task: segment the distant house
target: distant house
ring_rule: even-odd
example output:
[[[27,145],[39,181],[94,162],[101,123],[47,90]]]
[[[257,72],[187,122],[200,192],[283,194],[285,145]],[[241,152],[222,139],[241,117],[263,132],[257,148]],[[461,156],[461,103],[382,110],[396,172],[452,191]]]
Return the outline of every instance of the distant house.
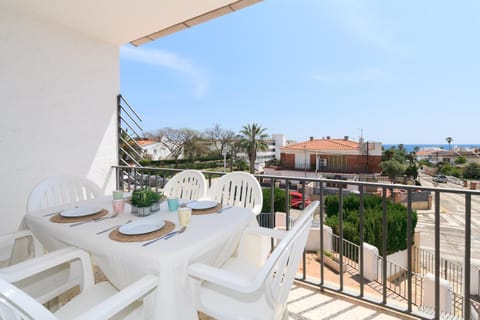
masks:
[[[442,162],[453,162],[454,157],[456,157],[451,154],[451,152],[440,148],[425,148],[416,152],[416,158],[418,161],[422,160],[426,160],[433,163]]]
[[[361,138],[360,142],[350,141],[346,135],[343,139],[332,139],[329,137],[315,140],[312,136],[308,141],[291,144],[281,147],[281,159],[282,169],[291,170],[305,170],[319,172],[352,173],[380,173],[381,169],[379,165],[382,158],[382,147],[380,142],[364,142]]]
[[[150,159],[155,161],[158,160],[162,160],[173,159],[169,150],[164,143],[152,140],[145,139],[141,139],[136,142],[141,146],[144,158]],[[183,159],[183,156],[179,157]]]

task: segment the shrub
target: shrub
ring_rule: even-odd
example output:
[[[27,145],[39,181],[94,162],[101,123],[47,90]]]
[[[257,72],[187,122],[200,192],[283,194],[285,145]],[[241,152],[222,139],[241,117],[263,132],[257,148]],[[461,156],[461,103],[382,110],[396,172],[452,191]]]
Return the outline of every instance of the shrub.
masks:
[[[396,204],[387,199],[387,254],[403,250],[407,248],[407,208],[400,204]],[[364,196],[364,241],[375,246],[382,252],[382,240],[383,230],[382,226],[383,212],[382,198],[377,196]],[[360,201],[358,195],[351,195],[344,197],[343,224],[343,233],[344,238],[359,245],[360,238],[359,233],[360,232],[359,223],[360,219],[359,214]],[[338,196],[327,196],[325,202],[327,217],[325,222],[337,235],[339,232],[338,209],[339,205]],[[412,212],[412,235],[417,221],[417,216],[415,211]]]
[[[480,165],[479,165],[476,163],[470,163],[466,165],[463,170],[463,177],[467,179],[480,179]]]
[[[275,211],[287,212],[286,211],[286,191],[278,188],[274,188],[274,207]],[[271,188],[264,188],[262,189],[263,195],[263,201],[262,212],[266,213],[271,212]]]
[[[461,155],[457,157],[454,162],[456,163],[454,164],[465,164],[467,161],[466,157],[462,155]]]

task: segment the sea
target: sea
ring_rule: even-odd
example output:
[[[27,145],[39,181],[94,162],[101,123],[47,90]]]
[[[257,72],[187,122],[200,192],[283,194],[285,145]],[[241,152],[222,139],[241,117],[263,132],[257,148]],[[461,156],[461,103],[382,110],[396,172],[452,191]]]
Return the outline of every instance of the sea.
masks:
[[[424,149],[435,148],[441,148],[447,150],[449,149],[449,145],[447,144],[403,144],[403,146],[407,151],[408,152],[413,152],[415,148],[415,147],[419,146],[420,150]],[[475,148],[480,149],[480,144],[454,144],[453,142],[450,146],[450,149],[459,148],[462,149],[473,149]],[[384,150],[391,149],[389,148],[394,147],[398,148],[398,144],[381,144],[384,148]]]

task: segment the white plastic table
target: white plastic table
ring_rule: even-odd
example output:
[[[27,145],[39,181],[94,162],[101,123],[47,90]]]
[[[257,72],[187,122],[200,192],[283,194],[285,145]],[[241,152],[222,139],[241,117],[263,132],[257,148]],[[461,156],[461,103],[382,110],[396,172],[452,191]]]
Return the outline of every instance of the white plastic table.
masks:
[[[234,207],[217,214],[193,215],[190,224],[185,232],[166,240],[161,240],[142,248],[142,242],[118,242],[109,238],[109,231],[99,235],[95,234],[111,226],[122,224],[131,219],[167,220],[173,222],[178,230],[178,219],[176,213],[168,212],[166,203],[162,203],[160,211],[147,217],[137,217],[130,214],[130,205],[126,205],[125,213],[115,218],[71,227],[69,223],[54,223],[44,214],[56,211],[62,207],[33,212],[26,215],[25,222],[34,234],[49,251],[69,246],[81,248],[91,253],[95,261],[115,287],[122,288],[146,274],[153,274],[159,276],[159,285],[155,296],[147,299],[145,319],[197,319],[197,313],[190,293],[187,272],[188,265],[198,260],[218,267],[234,254],[244,229],[248,226],[258,225],[255,216],[250,209]],[[111,210],[111,196],[75,204],[79,206],[96,206]]]

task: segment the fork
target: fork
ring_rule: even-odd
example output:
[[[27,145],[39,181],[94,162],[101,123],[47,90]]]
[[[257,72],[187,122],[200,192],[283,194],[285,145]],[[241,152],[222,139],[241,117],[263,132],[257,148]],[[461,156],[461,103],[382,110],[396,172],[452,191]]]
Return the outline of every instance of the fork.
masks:
[[[142,246],[146,246],[151,244],[159,240],[163,239],[167,239],[179,233],[183,233],[186,229],[186,226],[184,226],[182,227],[176,231],[173,231],[167,234],[154,239],[149,241],[150,242],[143,243]]]
[[[117,227],[123,226],[121,225],[123,224],[120,224],[113,226],[109,228],[103,230],[96,233],[98,235],[104,233],[113,229]],[[122,225],[125,225],[131,222],[132,221],[131,219],[129,220],[125,223]]]
[[[223,207],[218,210],[217,213],[218,214],[220,214],[224,211],[229,209],[233,207],[232,205],[224,207]]]
[[[183,233],[186,229],[187,228],[186,226],[182,226],[180,229],[171,233],[165,237],[164,236],[164,240],[170,239],[172,237],[178,234],[179,234]]]
[[[88,220],[83,221],[71,224],[70,227],[72,227],[80,225],[91,222],[98,222],[106,219],[118,217],[118,213],[107,217],[101,217],[95,218]]]

